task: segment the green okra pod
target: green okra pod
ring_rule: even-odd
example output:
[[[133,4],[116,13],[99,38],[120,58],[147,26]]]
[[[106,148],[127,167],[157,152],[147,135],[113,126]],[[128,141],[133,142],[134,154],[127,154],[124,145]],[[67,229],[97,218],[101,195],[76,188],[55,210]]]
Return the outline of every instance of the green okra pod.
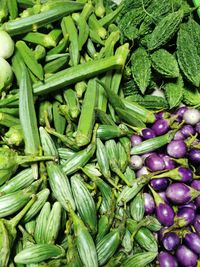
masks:
[[[109,115],[105,112],[102,110],[97,108],[96,110],[96,114],[102,124],[107,125],[109,125],[116,126],[115,122],[114,122],[110,116],[111,115]],[[101,125],[100,126],[101,128]]]
[[[54,101],[53,104],[53,119],[55,128],[58,133],[63,134],[65,130],[66,124],[66,119],[61,114],[59,107],[60,105],[58,101]]]
[[[53,117],[52,112],[52,106],[51,102],[50,102],[46,100],[47,101],[42,101],[39,106],[39,124],[42,126],[48,125],[47,124],[52,122]]]
[[[30,32],[26,34],[23,38],[24,41],[40,45],[46,48],[51,48],[56,46],[56,42],[54,41],[52,37],[47,34],[42,33],[38,32]]]
[[[35,48],[34,52],[34,56],[37,61],[39,61],[44,58],[45,58],[46,54],[46,50],[44,46],[40,45],[37,45]]]
[[[75,139],[78,146],[82,146],[86,145],[90,142],[94,125],[95,119],[95,110],[97,99],[96,81],[94,79],[90,79],[88,83],[82,106],[81,114],[79,120],[77,131]]]
[[[36,95],[41,94],[45,94],[72,84],[77,82],[82,81],[88,78],[91,78],[97,75],[112,69],[120,67],[123,63],[123,59],[122,57],[118,55],[119,56],[114,56],[103,59],[90,61],[84,64],[80,64],[76,66],[73,66],[64,70],[60,71],[57,73],[46,79],[45,80],[44,84],[38,83],[34,85],[34,92]]]
[[[97,131],[97,137],[101,139],[102,140],[107,140],[118,137],[121,137],[131,133],[130,131],[125,125],[121,124],[118,126],[111,125],[107,125],[101,124],[103,125],[100,125]]]
[[[99,24],[104,27],[104,26],[108,26],[109,25],[114,21],[117,16],[121,11],[124,5],[122,3],[120,6],[113,11],[108,14],[99,20]]]
[[[18,11],[17,0],[8,0],[7,3],[8,10],[10,15],[9,16],[10,19],[12,20],[16,19],[16,18],[18,15]]]
[[[81,10],[83,6],[83,4],[77,2],[71,1],[60,2],[54,1],[56,2],[48,3],[42,5],[41,12],[38,14],[33,15],[15,20],[6,22],[2,25],[2,29],[8,32],[11,36],[20,34],[32,31],[46,25],[59,19],[75,11]]]
[[[38,79],[43,80],[43,71],[42,67],[37,61],[34,56],[34,52],[27,46],[25,42],[21,41],[17,41],[16,46],[20,54],[23,59],[23,60],[26,65],[31,71]]]
[[[76,94],[75,90],[73,90],[69,88],[70,89],[66,89],[63,94],[65,100],[69,108],[69,113],[72,119],[74,119],[78,117],[80,112],[80,107],[78,99],[76,95]]]
[[[55,54],[64,53],[66,49],[68,42],[68,38],[64,37],[66,38],[61,39],[61,40],[58,45],[47,52],[47,56],[53,55]]]
[[[9,114],[8,114],[1,112],[0,113],[0,125],[6,126],[7,127],[11,127],[17,124],[20,124],[20,120],[17,118]]]
[[[44,67],[44,71],[46,74],[57,73],[55,72],[59,71],[68,63],[69,59],[68,53],[67,55],[56,59],[52,61],[47,63],[47,65],[46,63]]]
[[[71,16],[67,16],[62,19],[61,26],[63,33],[64,37],[67,33],[69,35],[69,39],[70,43],[69,48],[70,58],[73,66],[77,65],[79,62],[80,55],[79,54],[78,34],[77,29]]]
[[[92,141],[85,149],[81,150],[78,152],[67,161],[65,165],[64,164],[62,170],[63,168],[64,173],[68,175],[72,174],[77,171],[80,167],[82,167],[91,159],[95,152],[96,148],[96,133],[98,125],[97,124],[94,128],[93,134]]]

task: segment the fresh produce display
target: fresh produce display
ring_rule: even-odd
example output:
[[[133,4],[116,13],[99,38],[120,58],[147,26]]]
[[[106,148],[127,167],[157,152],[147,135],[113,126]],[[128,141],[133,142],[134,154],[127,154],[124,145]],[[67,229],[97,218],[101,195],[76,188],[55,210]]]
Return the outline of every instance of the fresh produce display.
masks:
[[[195,267],[200,265],[200,91],[200,0],[123,0],[122,2],[107,0],[0,0],[0,191],[0,267],[102,267]]]

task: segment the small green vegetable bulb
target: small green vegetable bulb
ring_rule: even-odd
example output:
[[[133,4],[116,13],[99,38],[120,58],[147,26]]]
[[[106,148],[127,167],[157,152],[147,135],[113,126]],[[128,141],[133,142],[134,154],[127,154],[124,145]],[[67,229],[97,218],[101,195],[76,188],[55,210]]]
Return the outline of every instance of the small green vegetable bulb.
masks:
[[[14,43],[10,36],[7,32],[3,31],[0,31],[0,57],[4,59],[7,59],[11,57],[14,51]]]

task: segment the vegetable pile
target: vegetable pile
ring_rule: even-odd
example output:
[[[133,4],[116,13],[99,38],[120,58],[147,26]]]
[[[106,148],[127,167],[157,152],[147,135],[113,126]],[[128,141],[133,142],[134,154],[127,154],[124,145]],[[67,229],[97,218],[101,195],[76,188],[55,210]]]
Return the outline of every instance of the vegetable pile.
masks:
[[[200,101],[200,28],[199,21],[200,11],[198,1],[174,0],[124,0],[119,6],[109,0],[79,0],[75,1],[63,0],[0,0],[0,205],[0,267],[26,266],[43,267],[85,266],[90,267],[104,266],[108,267],[195,266],[199,266],[200,242],[200,112],[198,108]]]

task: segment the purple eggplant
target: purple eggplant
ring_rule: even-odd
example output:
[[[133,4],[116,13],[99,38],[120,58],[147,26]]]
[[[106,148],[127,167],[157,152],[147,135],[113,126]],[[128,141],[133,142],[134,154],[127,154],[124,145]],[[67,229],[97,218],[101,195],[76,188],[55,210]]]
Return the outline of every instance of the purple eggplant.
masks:
[[[180,130],[176,132],[174,136],[173,140],[184,140],[185,138],[186,137],[182,134],[181,130]]]
[[[135,146],[141,143],[142,141],[142,140],[141,136],[137,135],[132,135],[131,138],[131,145],[134,146]]]
[[[190,150],[188,154],[189,158],[193,164],[200,164],[200,149],[197,149],[194,148],[190,149]]]
[[[200,180],[193,180],[191,184],[191,187],[199,191],[200,191]],[[195,203],[197,208],[200,208],[200,196],[195,199]]]
[[[169,181],[167,178],[155,178],[157,179],[152,179],[150,182],[151,187],[155,190],[158,191],[162,191],[166,189],[168,187]]]
[[[175,168],[176,166],[175,162],[167,155],[163,154],[161,154],[160,157],[164,160],[165,166],[165,170],[171,170]]]
[[[169,120],[163,119],[160,119],[156,120],[152,126],[151,130],[152,129],[156,135],[157,136],[163,135],[164,134],[168,132],[170,124]]]
[[[150,139],[156,137],[156,136],[155,132],[151,129],[150,128],[146,128],[142,130],[141,133],[142,136],[145,140]]]
[[[156,207],[156,216],[159,222],[165,226],[171,226],[174,222],[174,212],[172,208],[167,204],[164,201],[160,196],[159,194],[154,191],[152,187],[149,186],[150,189],[153,195]]]
[[[177,116],[178,114],[177,121],[181,122],[184,114],[188,109],[186,106],[183,106],[178,109],[177,110],[175,113]]]
[[[160,267],[178,267],[178,263],[175,257],[169,253],[167,252],[161,251],[158,256],[158,260],[159,264]]]
[[[193,223],[194,219],[196,214],[194,209],[190,208],[181,208],[181,210],[180,208],[174,218],[174,226],[177,227],[182,228],[180,227],[185,227]]]
[[[193,202],[190,202],[190,203],[182,205],[179,206],[179,209],[184,208],[190,208],[196,211],[197,207],[196,206]]]
[[[166,195],[169,200],[173,203],[175,204],[182,205],[187,203],[191,201],[200,195],[200,192],[199,192],[191,187],[188,186],[182,183],[173,183],[169,185],[166,191]]]
[[[155,203],[153,197],[148,193],[144,193],[144,202],[145,214],[150,215],[151,213],[152,215],[155,209]]]
[[[136,176],[138,178],[144,175],[149,174],[149,173],[148,169],[144,166],[142,168],[137,171]]]
[[[158,192],[158,193],[162,199],[163,199],[166,204],[169,204],[169,201],[166,196],[166,192],[164,191],[160,192]]]
[[[173,180],[174,180],[186,183],[190,183],[192,181],[193,177],[193,173],[189,168],[183,167],[178,167],[178,168],[170,170],[166,172],[159,174],[155,175],[154,178],[160,178],[167,177]]]
[[[183,245],[179,246],[179,247],[176,252],[176,256],[178,261],[181,265],[181,266],[186,267],[195,267],[197,264],[198,257],[194,252],[184,245]]]
[[[172,251],[176,249],[179,245],[180,243],[180,239],[178,235],[174,232],[169,232],[165,234],[162,240],[163,247],[168,251]]]
[[[200,235],[196,233],[187,233],[184,238],[184,242],[186,246],[190,248],[193,252],[199,255],[200,253]]]
[[[150,170],[154,172],[155,171],[159,171],[164,170],[165,166],[164,160],[159,156],[157,154],[153,154],[146,158],[145,163],[146,167],[150,169]]]
[[[184,141],[182,140],[172,140],[167,146],[167,152],[169,156],[176,158],[181,158],[185,156],[187,152],[187,147]]]
[[[197,233],[200,234],[200,214],[197,214],[194,219],[193,225]]]
[[[195,134],[195,129],[190,125],[184,125],[181,129],[181,133],[186,137],[187,137],[191,136]]]
[[[155,113],[155,116],[156,120],[161,119],[165,119],[170,117],[170,113],[162,111]]]
[[[141,168],[143,165],[143,160],[141,156],[137,155],[132,155],[130,159],[130,163],[131,167],[133,170],[137,170],[141,169]]]
[[[199,135],[200,133],[200,123],[199,121],[196,125],[195,130]]]

